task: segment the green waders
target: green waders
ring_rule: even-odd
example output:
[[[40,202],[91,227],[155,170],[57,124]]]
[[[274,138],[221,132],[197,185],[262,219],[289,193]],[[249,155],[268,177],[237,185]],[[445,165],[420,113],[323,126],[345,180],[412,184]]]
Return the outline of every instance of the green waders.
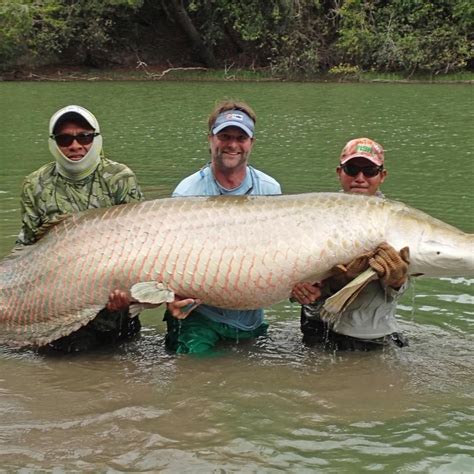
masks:
[[[165,340],[165,345],[168,350],[181,354],[200,354],[211,351],[218,341],[227,340],[237,341],[250,339],[265,335],[267,334],[268,323],[264,322],[256,329],[248,331],[239,329],[226,324],[213,321],[195,310],[187,318],[180,320],[176,319],[166,310],[164,318],[167,324],[167,332]]]

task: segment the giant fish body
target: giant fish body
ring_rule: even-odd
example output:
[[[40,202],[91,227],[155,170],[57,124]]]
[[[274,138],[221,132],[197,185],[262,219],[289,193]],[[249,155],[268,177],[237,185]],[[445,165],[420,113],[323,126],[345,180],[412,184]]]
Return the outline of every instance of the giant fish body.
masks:
[[[474,275],[473,236],[398,202],[378,198],[338,193],[314,193],[297,195],[176,198],[163,199],[87,211],[69,216],[53,227],[35,244],[0,262],[0,342],[18,346],[33,345],[40,346],[71,333],[91,320],[106,304],[111,290],[120,289],[130,293],[141,302],[156,304],[172,300],[174,294],[201,299],[204,303],[224,308],[249,309],[268,306],[288,298],[295,283],[325,279],[335,265],[346,262],[386,241],[398,249],[410,246],[410,273],[436,277]],[[149,292],[134,291],[145,284]]]

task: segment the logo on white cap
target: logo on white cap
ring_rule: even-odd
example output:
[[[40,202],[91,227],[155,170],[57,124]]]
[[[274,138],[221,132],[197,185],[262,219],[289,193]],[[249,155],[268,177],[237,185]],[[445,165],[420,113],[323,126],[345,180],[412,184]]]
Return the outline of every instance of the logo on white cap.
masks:
[[[244,120],[244,116],[241,114],[234,113],[230,113],[225,116],[225,118],[228,120],[235,120],[242,121]]]

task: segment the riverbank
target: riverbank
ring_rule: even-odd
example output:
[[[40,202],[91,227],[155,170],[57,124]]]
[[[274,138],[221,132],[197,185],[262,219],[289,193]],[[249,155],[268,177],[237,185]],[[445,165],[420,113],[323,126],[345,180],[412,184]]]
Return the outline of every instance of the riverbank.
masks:
[[[287,82],[291,81],[300,82],[325,82],[398,83],[461,83],[470,84],[474,83],[474,72],[465,72],[439,75],[398,73],[388,73],[366,72],[354,70],[337,70],[316,76],[308,77],[285,77],[273,73],[268,69],[245,69],[229,67],[224,69],[210,69],[203,67],[170,67],[150,66],[145,63],[138,63],[135,68],[110,68],[104,69],[64,66],[66,67],[46,67],[28,70],[18,70],[0,73],[0,81],[54,81],[58,82],[79,81],[214,81]]]

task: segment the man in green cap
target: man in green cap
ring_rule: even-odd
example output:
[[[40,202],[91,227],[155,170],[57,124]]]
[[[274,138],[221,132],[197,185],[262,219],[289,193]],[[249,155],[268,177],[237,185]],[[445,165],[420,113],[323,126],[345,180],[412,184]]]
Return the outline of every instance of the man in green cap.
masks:
[[[350,350],[369,351],[390,345],[401,347],[409,345],[406,339],[401,333],[396,319],[397,301],[406,290],[408,285],[409,252],[407,247],[398,251],[387,243],[383,243],[375,251],[362,254],[346,265],[339,265],[334,269],[337,274],[314,286],[309,283],[300,283],[295,286],[292,293],[292,298],[302,304],[301,311],[301,330],[303,334],[303,342],[308,345],[318,344],[330,350]],[[336,170],[343,192],[359,194],[384,198],[380,188],[387,175],[387,171],[384,166],[384,151],[381,145],[371,139],[363,137],[350,140],[342,150]],[[327,299],[370,266],[380,278],[370,282],[348,306],[336,320],[332,321],[325,320],[323,306]]]

